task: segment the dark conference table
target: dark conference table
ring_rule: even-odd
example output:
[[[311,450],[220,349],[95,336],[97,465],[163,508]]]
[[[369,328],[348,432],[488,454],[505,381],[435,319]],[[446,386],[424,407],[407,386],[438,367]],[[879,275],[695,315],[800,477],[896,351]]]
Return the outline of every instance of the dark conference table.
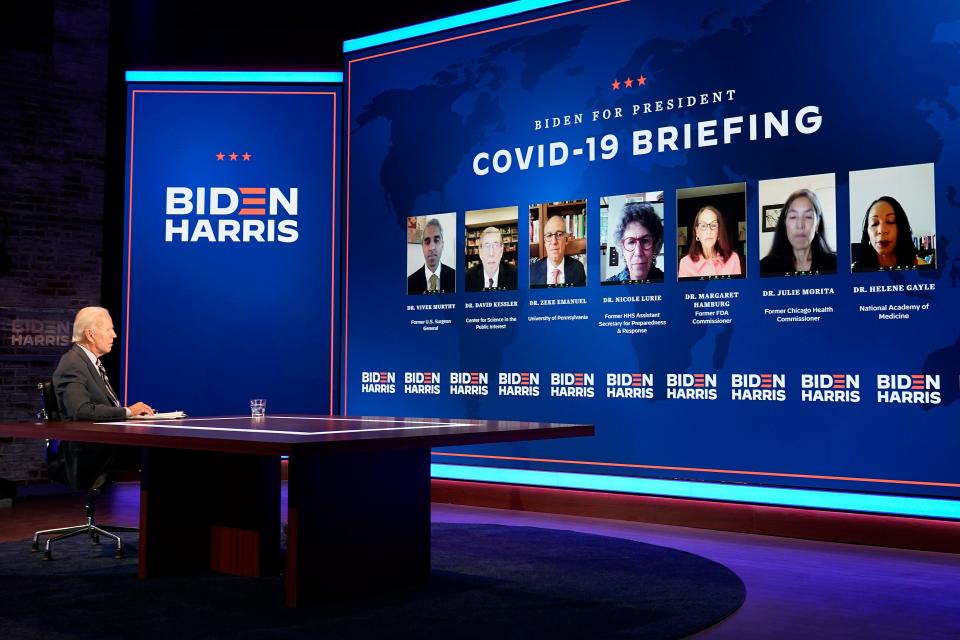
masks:
[[[276,575],[280,570],[280,455],[289,456],[286,603],[292,607],[324,599],[378,591],[424,582],[430,575],[430,447],[544,439],[594,435],[594,425],[420,418],[291,415],[287,416],[186,418],[178,420],[143,419],[101,423],[83,422],[13,423],[0,425],[0,436],[102,443],[143,447],[142,462],[138,575],[143,578],[211,571],[248,576]]]

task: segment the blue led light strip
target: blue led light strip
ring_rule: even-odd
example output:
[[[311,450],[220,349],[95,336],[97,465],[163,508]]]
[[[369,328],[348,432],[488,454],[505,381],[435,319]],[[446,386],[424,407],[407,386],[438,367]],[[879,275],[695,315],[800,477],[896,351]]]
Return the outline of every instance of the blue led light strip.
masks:
[[[494,19],[564,3],[569,0],[517,0],[505,4],[422,23],[345,41],[342,48],[345,53],[429,34]]]
[[[222,82],[245,83],[343,83],[343,72],[308,72],[286,71],[134,71],[128,70],[125,74],[126,82]]]
[[[431,464],[431,473],[434,478],[611,492],[770,505],[960,520],[960,500],[870,494],[681,481],[603,475],[440,464]]]

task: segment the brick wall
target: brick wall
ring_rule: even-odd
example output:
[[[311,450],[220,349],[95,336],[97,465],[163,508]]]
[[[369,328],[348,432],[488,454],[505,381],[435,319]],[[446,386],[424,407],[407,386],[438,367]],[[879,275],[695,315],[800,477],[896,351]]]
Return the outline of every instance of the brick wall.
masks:
[[[53,0],[53,34],[48,47],[0,45],[0,178],[3,195],[0,199],[0,421],[25,420],[37,409],[36,382],[49,378],[60,354],[66,349],[73,314],[80,307],[100,303],[109,30],[109,0]],[[0,476],[15,481],[33,481],[45,477],[43,441],[0,440]]]

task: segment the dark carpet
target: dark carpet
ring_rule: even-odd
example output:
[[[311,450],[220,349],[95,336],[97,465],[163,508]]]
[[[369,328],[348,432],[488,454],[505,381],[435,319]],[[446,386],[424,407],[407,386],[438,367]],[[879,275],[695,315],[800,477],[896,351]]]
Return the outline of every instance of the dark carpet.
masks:
[[[24,638],[228,638],[479,638],[500,640],[514,638],[680,638],[716,623],[737,610],[745,599],[745,585],[732,571],[717,563],[688,553],[632,541],[557,530],[491,525],[433,524],[433,574],[430,584],[387,595],[293,609],[284,608],[282,578],[244,578],[211,574],[140,581],[136,576],[136,534],[124,534],[128,559],[114,560],[110,545],[94,546],[80,537],[54,545],[54,560],[47,562],[31,552],[29,542],[0,543],[0,639],[9,640]]]

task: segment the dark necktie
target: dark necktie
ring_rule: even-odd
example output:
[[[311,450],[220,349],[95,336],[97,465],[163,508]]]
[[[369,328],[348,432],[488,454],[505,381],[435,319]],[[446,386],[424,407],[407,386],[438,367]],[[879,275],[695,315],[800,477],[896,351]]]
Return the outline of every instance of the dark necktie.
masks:
[[[101,362],[97,359],[97,367],[105,385],[109,398],[114,405],[115,406],[120,406],[120,403],[111,385],[105,369]]]
[[[494,284],[492,278],[488,278],[488,288],[493,288]]]

